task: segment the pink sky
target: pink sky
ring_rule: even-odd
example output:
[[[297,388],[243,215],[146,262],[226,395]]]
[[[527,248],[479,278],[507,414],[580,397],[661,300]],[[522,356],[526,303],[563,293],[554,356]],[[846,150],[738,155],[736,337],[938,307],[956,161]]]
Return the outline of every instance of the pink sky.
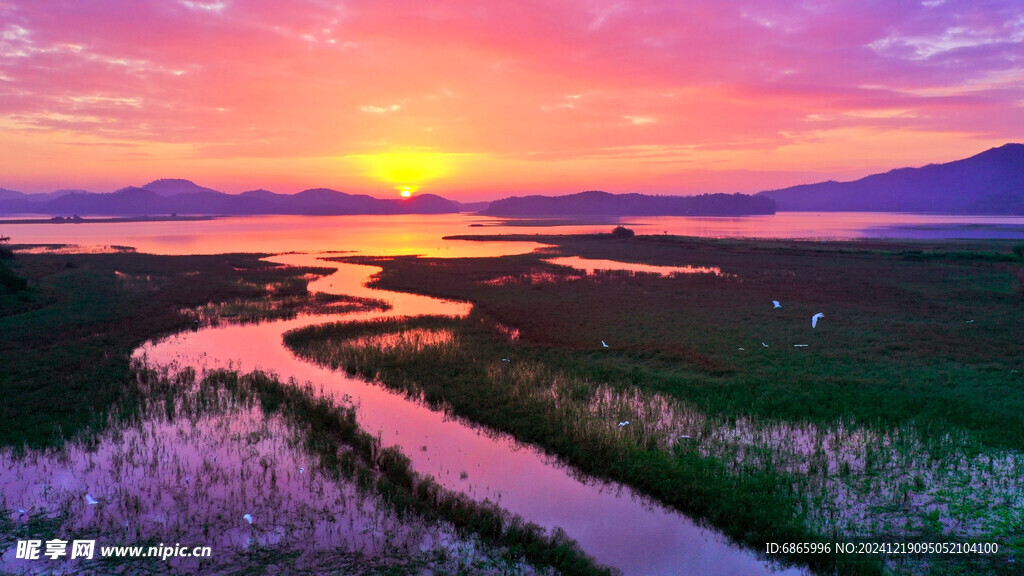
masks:
[[[1024,4],[1018,0],[809,0],[804,2],[707,0],[630,2],[618,0],[508,1],[151,0],[0,0],[0,186],[34,193],[69,187],[102,191],[174,176],[233,193],[260,187],[286,193],[317,186],[389,197],[400,183],[463,201],[528,193],[568,193],[588,189],[666,193],[753,191],[831,178],[850,179],[900,166],[950,161],[1011,141],[1024,141]]]

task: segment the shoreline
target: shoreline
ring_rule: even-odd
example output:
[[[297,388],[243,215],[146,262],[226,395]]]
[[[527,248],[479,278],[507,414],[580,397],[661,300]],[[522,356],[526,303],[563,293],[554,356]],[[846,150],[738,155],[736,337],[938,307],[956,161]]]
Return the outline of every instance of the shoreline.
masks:
[[[13,219],[0,219],[0,224],[4,225],[15,224],[84,224],[107,223],[150,222],[179,221],[206,221],[218,219],[222,216],[205,215],[201,216],[135,216],[117,217],[83,218],[77,216],[65,217],[56,216],[51,218]]]

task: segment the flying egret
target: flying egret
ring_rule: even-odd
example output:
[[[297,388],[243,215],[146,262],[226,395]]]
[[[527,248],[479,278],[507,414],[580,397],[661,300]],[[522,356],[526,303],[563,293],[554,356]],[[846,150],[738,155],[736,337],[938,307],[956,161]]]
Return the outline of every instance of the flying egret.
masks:
[[[682,439],[689,439],[692,437],[689,435],[680,435],[679,438]]]
[[[768,348],[770,346],[766,344],[766,343],[762,341],[762,345],[764,348]]]
[[[610,346],[606,344],[604,340],[601,340],[602,347],[605,348],[609,348]]]
[[[820,312],[812,316],[812,328],[816,328],[816,325],[818,321],[826,315]]]
[[[304,467],[300,467],[299,473],[304,475],[305,469]]]
[[[619,422],[618,425],[619,427],[623,427],[629,425],[630,423],[630,421],[626,420],[628,421]]]
[[[96,505],[100,502],[97,500],[89,494],[85,494],[85,499],[88,505]]]
[[[18,508],[18,512],[19,514],[18,518],[20,519],[23,516],[27,514],[27,511],[22,508]]]
[[[745,351],[745,348],[739,347],[741,348],[738,348],[739,351]]]
[[[251,514],[248,513],[243,516],[243,518],[247,523],[252,524],[253,522],[253,518]]]
[[[794,344],[794,347],[806,347],[809,345],[805,344]]]
[[[509,358],[502,358],[501,361],[505,363],[509,363],[511,362]]]
[[[776,300],[773,300],[772,302],[773,304],[773,308],[776,309],[781,308],[782,306],[780,302]]]

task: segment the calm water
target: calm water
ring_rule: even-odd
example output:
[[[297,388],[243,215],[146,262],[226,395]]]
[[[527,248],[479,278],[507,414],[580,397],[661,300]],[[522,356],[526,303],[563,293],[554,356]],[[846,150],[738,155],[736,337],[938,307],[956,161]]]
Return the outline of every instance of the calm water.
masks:
[[[673,234],[712,237],[802,238],[817,239],[888,238],[1024,238],[1024,217],[957,216],[880,213],[827,213],[790,212],[767,216],[731,217],[648,217],[559,226],[508,225],[506,220],[469,215],[333,216],[257,216],[186,222],[135,222],[108,224],[0,224],[0,231],[15,243],[74,243],[84,245],[128,245],[144,252],[167,254],[202,254],[232,252],[313,252],[334,250],[353,251],[379,255],[420,254],[446,257],[495,255],[531,251],[530,244],[507,245],[492,243],[443,241],[442,236],[464,234],[558,234],[607,232],[620,222],[641,234]]]

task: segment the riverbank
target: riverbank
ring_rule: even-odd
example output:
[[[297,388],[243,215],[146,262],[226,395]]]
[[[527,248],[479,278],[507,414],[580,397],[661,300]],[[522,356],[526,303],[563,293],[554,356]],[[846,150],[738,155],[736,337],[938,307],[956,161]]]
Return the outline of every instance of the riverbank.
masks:
[[[220,217],[207,215],[185,216],[170,215],[166,216],[139,216],[117,217],[82,217],[77,216],[55,216],[47,218],[14,218],[0,219],[0,225],[21,224],[104,224],[138,222],[192,222],[213,220]]]
[[[464,321],[434,320],[310,329],[289,335],[288,344],[308,358],[378,378],[458,414],[535,442],[592,474],[622,481],[712,522],[733,536],[754,545],[796,537],[802,541],[999,542],[1002,552],[991,556],[894,555],[883,559],[886,569],[898,573],[1012,573],[1020,554],[1024,527],[1020,509],[1024,394],[1021,390],[1021,249],[1007,242],[774,242],[655,237],[622,239],[528,235],[522,239],[559,246],[545,254],[473,259],[339,258],[383,267],[376,286],[474,302],[474,314]],[[721,273],[657,275],[610,271],[589,276],[542,260],[566,255],[676,266],[717,267]],[[452,332],[454,344],[427,356],[373,343],[373,336],[426,329]],[[826,572],[870,573],[873,558],[816,555],[802,558]],[[817,311],[826,315],[814,329],[810,320]]]
[[[168,257],[121,252],[104,254],[18,254],[9,269],[27,285],[0,294],[3,345],[5,413],[0,459],[5,464],[0,521],[0,553],[6,568],[47,572],[61,563],[16,563],[13,557],[16,540],[86,537],[111,545],[156,545],[157,541],[215,545],[216,559],[178,563],[131,560],[71,563],[77,573],[172,573],[184,569],[216,574],[243,567],[313,574],[345,571],[376,574],[409,572],[509,574],[608,574],[561,533],[545,531],[494,506],[477,503],[414,472],[405,456],[358,428],[354,406],[317,397],[315,391],[259,373],[172,371],[157,373],[128,359],[141,342],[171,332],[311,314],[380,310],[387,307],[376,300],[308,294],[307,283],[330,269],[277,266],[252,255]]]
[[[288,269],[261,261],[261,254],[231,254],[211,256],[158,256],[125,252],[82,254],[48,250],[35,254],[18,254],[6,264],[11,273],[25,280],[25,289],[0,291],[0,360],[0,394],[6,400],[0,404],[0,446],[42,446],[59,444],[85,428],[104,425],[108,408],[131,399],[130,356],[146,340],[177,331],[196,327],[197,314],[182,312],[205,305],[243,300],[280,303],[305,298],[307,280],[330,269]]]

